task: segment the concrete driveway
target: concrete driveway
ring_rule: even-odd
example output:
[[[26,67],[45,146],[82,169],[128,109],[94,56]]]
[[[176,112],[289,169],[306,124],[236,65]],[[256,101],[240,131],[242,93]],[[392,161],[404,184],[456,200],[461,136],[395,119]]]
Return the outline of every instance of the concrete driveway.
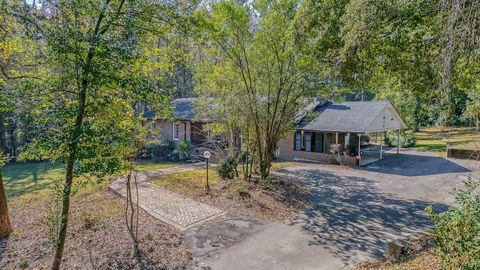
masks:
[[[452,200],[449,194],[453,187],[459,186],[468,175],[479,173],[476,163],[456,160],[449,160],[430,154],[409,151],[398,155],[394,155],[361,169],[344,168],[332,165],[307,164],[283,169],[279,173],[290,176],[301,183],[310,190],[314,207],[303,212],[297,219],[282,223],[273,223],[249,238],[219,254],[196,263],[196,269],[347,269],[358,261],[382,255],[388,241],[433,226],[423,210],[428,205],[433,205],[437,211],[445,210]]]

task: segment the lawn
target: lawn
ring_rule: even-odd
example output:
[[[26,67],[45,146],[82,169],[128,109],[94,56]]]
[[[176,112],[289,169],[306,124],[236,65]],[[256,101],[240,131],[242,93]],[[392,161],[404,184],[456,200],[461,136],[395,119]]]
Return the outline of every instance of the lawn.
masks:
[[[182,194],[186,194],[190,196],[197,196],[201,195],[206,184],[206,169],[196,169],[190,171],[174,173],[154,178],[151,181],[158,186],[165,187]],[[273,162],[271,168],[272,171],[279,170],[291,166],[299,165],[301,163],[295,162]],[[222,181],[217,172],[215,168],[211,168],[209,171],[209,185],[214,186]],[[239,173],[242,173],[242,168],[240,165],[238,168]]]
[[[4,185],[7,198],[11,198],[25,194],[37,192],[45,189],[56,179],[62,178],[64,173],[64,169],[62,164],[54,164],[46,162],[39,162],[37,163],[26,163],[8,164],[2,168]]]
[[[222,180],[219,176],[215,168],[209,169],[209,178],[210,192],[207,194],[204,189],[206,182],[206,168],[174,173],[150,178],[149,181],[161,187],[216,207],[226,212],[260,219],[271,220],[284,220],[293,218],[299,209],[303,209],[309,203],[309,197],[308,192],[293,182],[276,176],[270,177],[270,184],[266,186],[256,178],[251,181],[245,181],[240,178],[233,180]],[[272,164],[272,171],[300,164],[295,162],[276,162]],[[240,174],[243,172],[240,165],[238,169]]]
[[[422,129],[414,134],[417,141],[416,148],[420,150],[425,151],[446,152],[446,144],[450,143],[452,147],[460,149],[475,149],[476,147],[480,147],[480,132],[476,132],[473,128],[449,127],[437,127],[433,128],[428,128]]]
[[[161,163],[157,163],[153,162],[150,160],[143,160],[135,162],[135,170],[138,171],[146,171],[158,169],[162,169],[174,167],[181,165],[178,163],[169,162]]]
[[[5,185],[7,199],[25,194],[37,192],[45,189],[56,179],[62,179],[64,176],[64,169],[62,164],[58,163],[55,164],[47,162],[31,162],[27,163],[22,163],[8,164],[2,168],[4,185]],[[164,168],[168,168],[178,166],[178,164],[172,163],[154,163],[147,160],[136,162],[135,170],[140,171],[145,171]]]
[[[201,196],[204,192],[204,188],[206,184],[206,175],[207,177],[206,169],[196,169],[194,170],[174,173],[154,178],[150,180],[155,184],[162,187],[168,188],[179,193],[191,196]],[[210,187],[217,185],[221,180],[221,179],[215,169],[209,169],[209,183]]]

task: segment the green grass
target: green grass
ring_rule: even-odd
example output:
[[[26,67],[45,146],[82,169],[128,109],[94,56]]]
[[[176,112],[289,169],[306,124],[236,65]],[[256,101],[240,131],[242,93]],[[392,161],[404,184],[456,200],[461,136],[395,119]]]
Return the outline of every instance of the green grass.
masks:
[[[2,168],[4,185],[7,198],[19,196],[25,194],[37,192],[46,189],[55,179],[62,178],[64,173],[63,164],[54,164],[46,162],[39,162],[37,163],[26,163],[8,164]]]
[[[2,169],[4,185],[7,198],[17,197],[26,194],[35,193],[47,189],[52,184],[55,179],[63,179],[64,175],[64,169],[63,164],[57,163],[55,164],[47,162],[32,162],[28,163],[21,163],[9,164],[3,167]],[[164,168],[168,168],[178,166],[178,164],[172,163],[154,163],[150,161],[138,161],[135,166],[135,171],[145,171]]]
[[[149,181],[159,186],[164,187],[179,193],[188,195],[193,196],[199,196],[204,193],[204,189],[206,182],[206,169],[196,169],[190,171],[174,173],[157,177],[152,177]],[[222,180],[215,169],[211,169],[213,170],[209,170],[209,184],[211,188],[222,181]],[[281,169],[286,167],[293,166],[301,164],[297,162],[273,162],[271,169],[272,171]],[[238,166],[239,173],[242,173],[241,165]],[[234,185],[236,189],[239,187]]]
[[[433,128],[426,128],[414,133],[417,141],[416,148],[423,151],[446,152],[446,146],[448,142],[453,148],[462,149],[474,149],[480,146],[480,133],[471,128],[463,128],[459,127],[455,128],[445,127],[437,127]]]
[[[203,194],[206,183],[206,178],[207,174],[205,169],[196,169],[194,170],[174,173],[152,178],[149,181],[159,186],[167,188],[179,193],[194,196],[198,196]],[[210,188],[222,181],[218,174],[215,170],[209,170],[209,182]]]
[[[143,161],[139,161],[135,162],[135,170],[138,171],[146,171],[158,169],[162,169],[174,167],[179,166],[179,164],[177,163],[155,163],[149,160],[141,160]]]
[[[297,162],[290,162],[284,161],[286,162],[281,161],[283,162],[272,162],[271,169],[273,171],[282,169],[288,167],[293,166],[300,165],[303,163]]]

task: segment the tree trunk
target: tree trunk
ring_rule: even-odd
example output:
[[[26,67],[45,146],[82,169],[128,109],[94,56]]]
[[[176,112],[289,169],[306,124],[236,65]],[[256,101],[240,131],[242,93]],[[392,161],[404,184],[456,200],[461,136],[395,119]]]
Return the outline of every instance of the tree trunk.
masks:
[[[81,80],[79,83],[78,109],[76,113],[74,127],[71,139],[68,144],[68,154],[66,166],[65,182],[62,200],[61,223],[61,227],[59,233],[54,260],[52,266],[52,270],[59,270],[62,258],[67,231],[70,201],[71,188],[73,181],[73,167],[77,157],[78,147],[78,142],[82,133],[82,127],[85,114],[87,91],[90,82],[89,79],[93,59],[96,53],[97,41],[94,41],[90,46],[82,72]],[[108,30],[108,26],[101,31],[100,30],[107,9],[103,8],[99,15],[94,30],[94,35],[98,37],[100,35],[106,32]],[[125,1],[124,0],[119,3],[117,14],[119,14]],[[110,4],[110,0],[107,0],[104,4],[107,8]]]
[[[74,155],[71,153],[67,163],[66,174],[66,179],[63,192],[62,199],[61,224],[59,233],[58,240],[56,245],[56,249],[54,261],[52,266],[52,270],[59,270],[63,254],[64,246],[66,237],[68,221],[69,214],[70,200],[71,188],[73,181],[73,175]]]
[[[12,228],[10,222],[8,212],[7,202],[3,183],[3,178],[1,168],[0,170],[0,239],[4,239],[6,237],[12,232]]]
[[[17,140],[15,136],[15,131],[17,127],[13,119],[9,119],[8,125],[9,127],[9,137],[11,149],[11,153],[10,151],[11,157],[12,157],[16,159],[17,153]]]
[[[79,105],[77,113],[71,142],[68,147],[69,152],[66,165],[65,183],[62,198],[62,202],[61,221],[60,228],[54,261],[52,266],[52,270],[59,270],[63,253],[67,230],[70,202],[71,189],[73,181],[73,169],[78,149],[78,142],[80,138],[82,130],[83,120],[85,113],[86,97],[86,93],[88,85],[87,71],[86,71],[82,82],[82,86],[79,95]],[[93,53],[91,48],[91,58],[89,52],[89,63],[93,57]]]

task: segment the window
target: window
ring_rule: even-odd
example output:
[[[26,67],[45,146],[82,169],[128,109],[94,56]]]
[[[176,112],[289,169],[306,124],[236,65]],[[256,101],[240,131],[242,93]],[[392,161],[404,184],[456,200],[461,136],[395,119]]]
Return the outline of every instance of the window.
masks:
[[[295,150],[300,151],[301,149],[301,140],[302,134],[300,132],[296,132],[295,135]]]
[[[150,123],[149,128],[151,129],[155,129],[156,128],[156,124],[157,123],[154,122]]]
[[[305,151],[310,152],[312,151],[312,133],[307,132],[306,134],[305,132]]]
[[[315,152],[323,153],[323,134],[321,133],[316,133],[315,136]]]
[[[179,140],[179,123],[173,123],[173,139],[175,140]]]

